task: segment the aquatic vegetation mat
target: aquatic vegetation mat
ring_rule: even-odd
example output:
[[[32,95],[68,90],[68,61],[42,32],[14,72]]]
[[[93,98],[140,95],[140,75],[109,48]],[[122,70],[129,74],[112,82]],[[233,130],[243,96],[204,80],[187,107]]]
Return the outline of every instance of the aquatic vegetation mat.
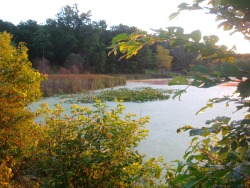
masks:
[[[114,89],[97,92],[87,93],[81,95],[73,96],[63,96],[66,100],[66,102],[75,103],[93,103],[98,99],[102,101],[113,101],[134,102],[143,102],[159,100],[166,100],[170,98],[172,94],[173,94],[179,90],[165,89],[157,89],[149,87],[139,87],[137,88],[132,89],[124,88]]]

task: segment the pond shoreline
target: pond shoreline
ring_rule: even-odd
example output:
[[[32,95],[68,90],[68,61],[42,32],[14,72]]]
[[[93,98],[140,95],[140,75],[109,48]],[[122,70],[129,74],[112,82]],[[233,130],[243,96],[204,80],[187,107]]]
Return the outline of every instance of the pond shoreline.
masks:
[[[196,115],[196,112],[205,105],[210,98],[221,97],[225,95],[230,95],[236,88],[233,84],[229,84],[229,86],[223,84],[221,85],[209,88],[199,88],[191,86],[186,93],[182,95],[180,100],[177,99],[173,100],[172,99],[161,101],[152,101],[140,103],[130,102],[123,102],[125,109],[125,113],[132,113],[142,117],[146,116],[150,116],[150,122],[146,128],[149,129],[149,134],[147,138],[141,142],[138,148],[139,152],[146,154],[149,157],[163,156],[166,161],[169,161],[177,159],[181,159],[185,151],[189,145],[190,138],[187,132],[185,132],[177,135],[176,130],[181,127],[187,125],[191,125],[195,127],[201,127],[206,126],[205,123],[209,118],[210,120],[218,116],[229,116],[237,120],[244,114],[240,111],[234,114],[235,106],[231,103],[227,108],[225,103],[218,104],[217,103],[213,109],[209,109],[204,113]],[[128,80],[126,86],[118,86],[113,88],[114,89],[124,87],[131,88],[142,87],[147,87],[167,89],[183,89],[187,87],[183,85],[170,86],[166,84],[172,79],[146,79],[144,80]],[[66,99],[61,99],[59,95],[55,97],[49,97],[44,99],[33,105],[34,110],[38,107],[38,103],[47,103],[52,107],[57,104]],[[63,108],[68,112],[72,104],[68,103],[62,103]],[[105,102],[111,108],[116,106],[117,102]],[[92,108],[94,104],[82,103],[78,105]],[[113,89],[111,88],[105,88],[108,89]],[[72,95],[67,96],[71,97]]]

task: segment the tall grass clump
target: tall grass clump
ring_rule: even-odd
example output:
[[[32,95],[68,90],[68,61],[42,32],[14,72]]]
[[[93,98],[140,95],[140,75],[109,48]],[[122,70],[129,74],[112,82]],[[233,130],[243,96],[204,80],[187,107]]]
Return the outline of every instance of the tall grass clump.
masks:
[[[48,78],[46,81],[42,82],[41,87],[45,97],[61,94],[71,94],[78,93],[86,91],[101,89],[107,88],[111,88],[117,86],[121,86],[126,85],[126,78],[123,76],[113,76],[97,74],[50,74],[49,76],[48,74]]]

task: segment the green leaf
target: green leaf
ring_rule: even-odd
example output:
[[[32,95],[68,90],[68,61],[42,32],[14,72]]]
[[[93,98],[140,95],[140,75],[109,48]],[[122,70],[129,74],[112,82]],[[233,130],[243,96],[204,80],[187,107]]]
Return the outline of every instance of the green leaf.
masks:
[[[130,40],[135,40],[141,37],[144,37],[146,33],[144,32],[135,32],[133,33],[129,36]]]
[[[129,38],[127,33],[122,33],[116,36],[112,39],[112,43],[116,43],[122,40],[128,40]]]
[[[231,63],[224,63],[220,65],[216,68],[216,69],[221,72],[224,76],[229,77],[235,77],[241,79],[242,75],[242,73],[241,73],[236,65]]]
[[[250,124],[250,119],[245,119],[241,121],[241,125],[248,124]]]
[[[202,112],[205,112],[207,108],[207,106],[206,106],[204,107],[203,107],[196,112],[196,116],[197,115]]]
[[[191,130],[190,130],[189,134],[191,135],[189,136],[200,135],[204,133],[204,130],[200,129],[193,129]]]
[[[176,38],[178,39],[173,39],[169,41],[169,43],[171,46],[172,47],[178,47],[186,44],[189,42],[186,40],[182,40],[184,39]]]
[[[229,148],[227,146],[225,147],[220,149],[220,151],[218,153],[218,158],[221,160],[225,159],[227,156]]]
[[[209,69],[208,71],[207,67],[201,65],[197,65],[195,66],[191,66],[191,67],[190,71],[193,72],[198,73],[209,74]]]
[[[192,32],[191,31],[190,38],[192,38],[194,42],[198,42],[196,43],[200,42],[201,38],[201,34],[200,30],[196,30]]]
[[[181,76],[178,76],[174,78],[167,84],[170,85],[188,85],[189,83],[189,82],[186,78]]]
[[[218,178],[219,179],[220,179],[225,176],[228,172],[228,170],[226,170],[222,169],[224,170],[220,170],[214,173],[214,177]]]
[[[248,148],[248,143],[246,139],[247,138],[245,138],[241,140],[239,144],[241,148],[249,149]]]
[[[217,129],[223,125],[223,123],[216,123],[212,125],[213,130],[214,129]]]
[[[208,44],[215,45],[219,40],[218,36],[214,35],[209,35],[211,36],[204,36],[203,39],[206,44]]]
[[[238,145],[236,141],[233,141],[231,145],[232,152],[233,151],[235,151],[237,149]]]
[[[182,3],[178,5],[178,8],[183,9],[187,9],[188,8],[187,4],[188,5],[187,3]]]
[[[190,180],[186,183],[185,188],[192,188],[203,179],[205,178],[203,177],[197,177],[195,178],[194,178]]]
[[[226,31],[230,30],[234,27],[233,26],[232,24],[224,24],[223,28],[225,32]]]
[[[250,79],[248,79],[244,81],[239,84],[238,85],[237,90],[239,91],[240,95],[242,98],[246,98],[250,96]]]
[[[172,13],[169,17],[169,20],[171,20],[178,16],[180,13],[181,12],[174,12],[176,13]]]
[[[214,187],[214,183],[216,183],[210,179],[208,179],[205,183],[203,187],[204,188],[213,188]]]

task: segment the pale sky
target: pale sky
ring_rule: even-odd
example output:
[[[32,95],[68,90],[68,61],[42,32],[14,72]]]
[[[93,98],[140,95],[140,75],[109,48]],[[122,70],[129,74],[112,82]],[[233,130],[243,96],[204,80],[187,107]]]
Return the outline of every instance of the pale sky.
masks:
[[[184,28],[185,32],[190,32],[199,29],[203,35],[218,35],[220,39],[219,44],[225,44],[230,48],[235,44],[237,47],[237,52],[242,53],[250,53],[250,44],[248,41],[244,40],[242,34],[235,34],[231,36],[227,33],[217,29],[217,24],[215,21],[214,16],[210,15],[206,15],[200,12],[193,11],[189,12],[184,12],[176,19],[169,21],[168,16],[177,10],[178,5],[183,2],[190,2],[193,0],[125,0],[121,1],[117,0],[3,0],[0,4],[0,19],[11,22],[16,25],[22,21],[27,21],[28,19],[35,20],[39,24],[45,23],[47,18],[55,18],[55,15],[59,12],[61,8],[67,5],[73,6],[73,4],[77,2],[80,12],[86,12],[90,10],[92,14],[91,20],[94,21],[105,20],[109,26],[121,24],[131,26],[135,26],[140,29],[148,31],[152,28],[155,29],[163,28],[171,26],[179,26]]]

